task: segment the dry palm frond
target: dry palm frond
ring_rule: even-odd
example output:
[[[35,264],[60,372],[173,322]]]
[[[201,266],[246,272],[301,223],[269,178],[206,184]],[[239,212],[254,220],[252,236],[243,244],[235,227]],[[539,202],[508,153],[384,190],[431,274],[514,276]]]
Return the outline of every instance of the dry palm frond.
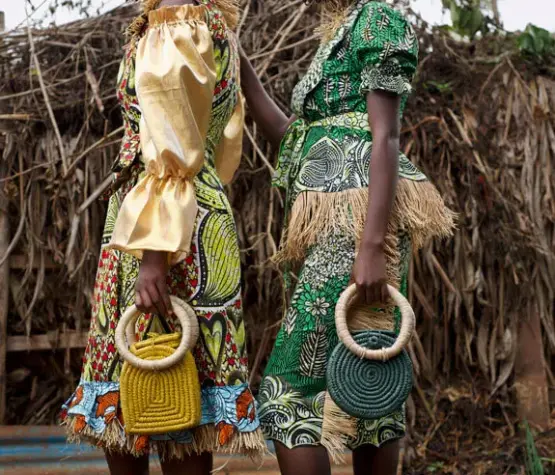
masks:
[[[555,74],[545,67],[541,74],[523,66],[517,55],[498,53],[511,47],[503,38],[480,40],[471,45],[458,43],[438,31],[431,33],[418,26],[423,54],[414,92],[404,117],[402,143],[405,153],[430,177],[450,206],[460,213],[459,231],[450,242],[433,244],[412,259],[410,295],[417,314],[419,336],[411,349],[420,378],[415,400],[429,409],[423,414],[434,414],[432,402],[425,400],[424,383],[460,379],[473,383],[487,396],[508,401],[517,347],[517,323],[533,308],[541,316],[547,361],[551,361],[555,348],[554,308],[555,290]],[[91,294],[104,217],[104,203],[91,199],[104,184],[119,144],[119,134],[110,134],[122,126],[113,88],[125,38],[121,33],[137,12],[125,7],[111,14],[58,28],[31,31],[39,68],[35,68],[27,31],[15,31],[0,36],[0,126],[6,140],[0,143],[3,174],[0,184],[10,211],[13,242],[12,263],[19,265],[11,274],[10,335],[87,327]],[[281,274],[269,263],[278,246],[283,216],[283,197],[269,185],[276,152],[264,141],[256,126],[249,121],[243,165],[228,193],[236,214],[245,274],[244,302],[251,360],[257,362],[252,379],[258,382],[282,311]],[[266,89],[285,110],[293,87],[308,66],[319,39],[312,33],[320,25],[315,6],[307,7],[302,0],[251,0],[240,25],[242,47],[253,55]],[[52,420],[55,410],[41,412],[43,419],[31,418],[20,398],[9,399],[10,421],[21,423],[28,419],[37,423]],[[69,373],[77,377],[78,363],[55,371],[61,388]],[[38,384],[40,373],[18,375],[29,392]],[[48,103],[53,112],[69,168],[64,172],[59,140],[51,121]],[[66,394],[60,390],[52,399],[57,405]],[[429,437],[442,431],[432,424]],[[77,233],[70,239],[73,222]]]

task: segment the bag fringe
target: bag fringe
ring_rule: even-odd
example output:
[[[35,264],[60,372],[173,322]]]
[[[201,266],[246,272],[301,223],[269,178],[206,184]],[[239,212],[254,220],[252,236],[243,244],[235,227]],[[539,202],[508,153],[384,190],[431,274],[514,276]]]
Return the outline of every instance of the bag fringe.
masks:
[[[444,239],[452,236],[456,226],[457,214],[448,208],[436,187],[428,181],[416,181],[401,179],[397,190],[395,208],[400,217],[402,228],[408,232],[412,240],[413,248],[418,251],[433,238],[440,238]]]
[[[323,236],[333,233],[341,232],[354,235],[358,244],[364,228],[368,205],[368,191],[364,189],[355,189],[337,193],[306,192],[299,195],[292,208],[289,224],[277,261],[295,261],[302,260],[307,249]],[[387,282],[396,288],[400,287],[400,278],[401,256],[399,246],[399,236],[401,232],[408,233],[414,249],[419,249],[432,237],[446,237],[453,233],[455,215],[445,205],[436,188],[430,182],[415,182],[404,179],[400,180],[385,242],[386,268]],[[357,420],[338,407],[327,392],[325,396],[321,443],[327,450],[334,463],[341,463],[349,443],[356,438]],[[348,323],[351,331],[368,329],[381,330],[394,330],[394,307],[388,307],[382,311],[370,309],[364,306],[354,306],[349,310]]]
[[[252,432],[235,432],[225,444],[220,444],[218,431],[216,425],[204,425],[191,430],[193,437],[192,443],[180,443],[173,441],[158,441],[152,440],[148,442],[145,436],[126,434],[117,417],[108,424],[102,433],[97,432],[87,425],[82,426],[82,418],[70,416],[63,424],[66,428],[68,442],[80,444],[84,442],[103,449],[109,452],[126,453],[138,457],[146,454],[152,449],[157,452],[162,460],[171,459],[181,460],[189,456],[208,452],[213,453],[247,455],[254,463],[261,464],[263,457],[269,452],[260,428]]]
[[[239,20],[239,2],[236,0],[214,0],[214,3],[218,9],[222,12],[226,21],[227,25],[231,30],[235,30],[238,24]]]
[[[328,392],[326,392],[324,406],[321,443],[327,450],[333,462],[338,464],[343,463],[344,453],[348,446],[349,442],[355,439],[357,434],[357,418],[352,417],[337,406]],[[388,306],[381,310],[369,308],[365,305],[354,305],[349,309],[347,317],[349,329],[352,331],[373,329],[374,330],[394,330],[394,306]],[[398,223],[396,217],[390,221],[385,243],[386,269],[387,283],[398,289],[400,285],[400,278],[401,256],[399,248],[399,242]],[[353,212],[355,226],[361,226],[358,216]],[[341,227],[350,224],[345,221],[338,221]],[[359,199],[364,196],[360,193],[354,197]]]
[[[345,451],[348,447],[349,442],[355,439],[357,434],[357,418],[352,417],[337,406],[328,392],[325,393],[321,443],[327,450],[333,462],[337,464],[343,463]],[[348,325],[351,331],[372,329],[377,330],[394,330],[394,306],[389,306],[381,311],[369,308],[365,305],[353,305],[349,310],[347,315]],[[400,281],[400,262],[401,258],[398,246],[399,242],[398,234],[390,229],[387,236],[385,248],[387,283],[399,289]]]
[[[325,447],[331,459],[334,464],[343,464],[345,461],[345,454],[349,441],[355,439],[357,434],[357,419],[347,414],[338,407],[327,391],[325,395],[322,429],[322,433],[320,441],[321,445]]]

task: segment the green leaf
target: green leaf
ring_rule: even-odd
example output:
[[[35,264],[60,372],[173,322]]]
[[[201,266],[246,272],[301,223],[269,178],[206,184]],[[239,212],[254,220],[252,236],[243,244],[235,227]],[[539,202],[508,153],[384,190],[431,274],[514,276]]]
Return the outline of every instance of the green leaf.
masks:
[[[431,473],[437,472],[443,469],[444,467],[444,462],[440,462],[442,461],[438,462],[435,462],[431,464],[427,467],[427,471]]]
[[[544,475],[544,471],[542,463],[537,451],[533,435],[528,423],[526,421],[524,422],[526,433],[526,471],[527,475]]]
[[[454,26],[456,29],[461,23],[461,15],[462,9],[455,5],[454,4],[451,8],[451,19]]]
[[[549,31],[529,23],[523,33],[518,37],[517,42],[520,51],[525,54],[540,59],[550,55],[555,55],[555,40]]]
[[[480,1],[476,2],[475,0],[467,0],[464,2],[456,3],[455,0],[450,0],[448,3],[452,21],[454,30],[460,35],[472,38],[481,30],[485,30],[486,26],[485,17],[480,7]]]
[[[479,8],[476,8],[470,11],[468,27],[468,31],[470,32],[470,37],[474,37],[478,31],[480,31],[484,21],[484,16]]]
[[[431,80],[433,81],[428,81],[426,84],[427,88],[433,88],[437,89],[440,93],[447,93],[452,92],[452,90],[451,83],[447,82],[448,83],[442,83],[438,82]]]

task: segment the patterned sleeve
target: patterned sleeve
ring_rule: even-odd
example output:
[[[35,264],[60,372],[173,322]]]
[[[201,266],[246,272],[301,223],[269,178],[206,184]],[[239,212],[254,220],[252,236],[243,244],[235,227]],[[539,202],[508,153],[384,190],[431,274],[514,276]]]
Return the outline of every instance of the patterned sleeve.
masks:
[[[363,9],[353,28],[352,43],[362,80],[360,92],[364,94],[376,90],[381,90],[404,96],[412,91],[411,83],[418,63],[418,41],[414,30],[401,13],[381,3],[371,3]]]

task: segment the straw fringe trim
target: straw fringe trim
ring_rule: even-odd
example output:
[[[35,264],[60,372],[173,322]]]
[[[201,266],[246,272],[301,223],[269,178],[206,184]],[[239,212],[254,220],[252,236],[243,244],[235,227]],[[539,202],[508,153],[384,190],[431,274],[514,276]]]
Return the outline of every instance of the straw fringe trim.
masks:
[[[346,413],[338,407],[332,399],[328,392],[326,392],[324,403],[324,411],[322,429],[322,433],[320,443],[327,451],[334,464],[343,464],[345,461],[344,457],[349,441],[354,440],[357,434],[357,420]]]
[[[310,191],[302,192],[295,200],[279,251],[274,258],[277,263],[302,261],[308,248],[319,240],[322,236],[338,232],[354,235],[358,243],[364,229],[368,206],[368,191],[365,187],[340,192],[330,193]],[[396,197],[389,224],[389,234],[397,235],[402,230],[409,234],[414,250],[421,249],[431,238],[438,237],[445,238],[451,236],[455,227],[455,214],[445,206],[443,199],[435,187],[428,181],[417,182],[400,178],[397,188]]]
[[[161,2],[161,0],[141,0],[141,7],[142,11],[140,15],[134,18],[126,30],[126,35],[128,39],[136,38],[142,33],[148,22],[148,13],[153,10],[156,9]]]
[[[347,13],[354,2],[350,0],[324,0],[322,7],[322,17],[320,25],[316,28],[315,32],[321,39],[325,43],[332,39],[347,17]]]
[[[227,444],[221,445],[218,438],[219,434],[215,425],[205,425],[192,429],[193,441],[189,444],[172,441],[150,441],[150,448],[158,453],[161,459],[176,459],[181,460],[194,454],[200,454],[208,452],[213,453],[246,455],[256,463],[260,463],[263,457],[268,451],[261,429],[259,428],[252,432],[235,432]],[[73,417],[62,424],[66,426],[67,440],[71,443],[81,443],[85,442],[103,449],[109,452],[127,453],[137,457],[143,455],[149,451],[141,442],[141,436],[125,434],[119,422],[115,420],[108,424],[102,434],[97,433],[87,425],[81,430],[76,429],[77,419]]]
[[[131,39],[141,34],[148,22],[148,13],[158,7],[162,0],[141,0],[142,13],[133,20],[127,29],[126,32],[127,37]],[[237,0],[213,0],[213,2],[217,8],[221,11],[229,28],[233,30],[235,29],[238,23],[239,15],[239,8]]]
[[[263,457],[268,451],[262,432],[260,428],[253,432],[236,432],[228,443],[224,445],[220,445],[218,439],[218,433],[216,427],[212,425],[206,425],[193,430],[193,444],[181,444],[173,441],[163,442],[155,442],[156,449],[159,455],[163,459],[181,459],[193,453],[198,454],[206,452],[226,454],[228,455],[239,454],[247,456],[257,463],[261,463]]]

